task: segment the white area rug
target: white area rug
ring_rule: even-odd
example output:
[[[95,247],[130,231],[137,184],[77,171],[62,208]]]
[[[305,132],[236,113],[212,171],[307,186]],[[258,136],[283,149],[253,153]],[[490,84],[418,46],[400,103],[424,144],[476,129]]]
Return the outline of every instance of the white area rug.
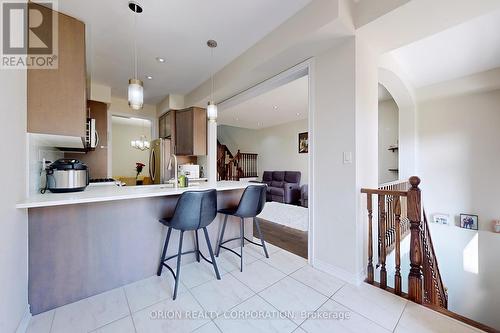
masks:
[[[258,217],[265,220],[303,231],[308,231],[308,208],[280,203],[276,202],[267,202],[262,212]]]

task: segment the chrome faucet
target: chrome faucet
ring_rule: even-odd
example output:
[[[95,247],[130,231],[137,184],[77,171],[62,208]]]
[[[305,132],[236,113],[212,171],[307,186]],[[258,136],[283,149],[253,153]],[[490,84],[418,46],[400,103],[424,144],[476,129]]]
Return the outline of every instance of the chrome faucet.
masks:
[[[178,163],[177,158],[175,154],[172,154],[169,163],[167,170],[172,170],[172,158],[174,161],[174,188],[178,188]]]

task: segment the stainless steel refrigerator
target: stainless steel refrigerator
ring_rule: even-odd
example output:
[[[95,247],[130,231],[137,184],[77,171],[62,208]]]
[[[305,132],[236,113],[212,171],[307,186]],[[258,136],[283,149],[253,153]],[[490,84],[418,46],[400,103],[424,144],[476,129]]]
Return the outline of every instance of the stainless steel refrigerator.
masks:
[[[149,171],[151,179],[154,184],[163,184],[168,182],[172,178],[173,172],[172,170],[168,170],[168,166],[170,161],[171,155],[171,139],[158,139],[151,142],[149,164]]]

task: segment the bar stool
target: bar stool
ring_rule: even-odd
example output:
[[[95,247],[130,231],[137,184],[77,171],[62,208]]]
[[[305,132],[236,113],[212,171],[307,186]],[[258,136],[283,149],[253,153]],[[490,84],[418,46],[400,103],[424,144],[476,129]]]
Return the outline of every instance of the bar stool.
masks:
[[[218,212],[225,215],[225,217],[217,248],[216,255],[218,258],[221,248],[225,249],[235,254],[240,257],[240,271],[243,272],[243,249],[245,240],[253,244],[263,248],[266,258],[270,258],[269,257],[261,231],[259,222],[256,216],[262,212],[266,201],[266,190],[267,186],[263,185],[251,185],[246,188],[237,207],[236,208],[224,209],[219,210]],[[224,241],[223,239],[228,216],[236,216],[240,218],[240,237],[232,238]],[[252,218],[256,226],[261,242],[260,245],[245,237],[244,232],[244,218]],[[240,253],[239,253],[222,245],[235,240],[240,240]]]
[[[168,227],[167,235],[163,249],[160,263],[158,268],[157,275],[161,276],[163,265],[171,272],[175,280],[175,284],[173,298],[175,300],[177,296],[178,286],[180,274],[181,259],[182,255],[194,253],[198,262],[200,262],[200,256],[206,261],[213,265],[217,279],[220,280],[220,276],[206,227],[213,221],[217,214],[217,198],[216,189],[202,191],[188,191],[183,193],[178,200],[173,216],[169,218],[160,219],[159,222]],[[180,234],[178,250],[178,254],[165,258],[172,229],[179,230]],[[195,231],[196,248],[192,251],[182,252],[183,238],[185,231]],[[199,249],[198,232],[199,229],[203,229],[207,245],[211,259],[211,261],[204,256]],[[166,261],[178,257],[176,270],[175,274],[171,267],[166,264]]]

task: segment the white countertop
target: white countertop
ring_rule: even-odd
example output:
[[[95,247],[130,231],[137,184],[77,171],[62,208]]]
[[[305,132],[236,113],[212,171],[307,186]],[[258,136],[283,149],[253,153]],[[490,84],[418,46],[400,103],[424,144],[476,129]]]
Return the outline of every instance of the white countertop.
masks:
[[[196,186],[191,186],[187,188],[172,188],[171,185],[155,185],[133,186],[126,186],[120,187],[115,185],[103,186],[88,186],[86,190],[82,192],[66,193],[51,193],[48,191],[44,194],[39,193],[30,196],[23,201],[17,204],[15,208],[35,208],[97,202],[112,201],[142,198],[179,195],[186,191],[207,190],[205,189],[215,188],[207,183],[203,183]],[[219,181],[215,187],[217,191],[245,189],[248,185],[256,185],[245,182],[229,181]]]

